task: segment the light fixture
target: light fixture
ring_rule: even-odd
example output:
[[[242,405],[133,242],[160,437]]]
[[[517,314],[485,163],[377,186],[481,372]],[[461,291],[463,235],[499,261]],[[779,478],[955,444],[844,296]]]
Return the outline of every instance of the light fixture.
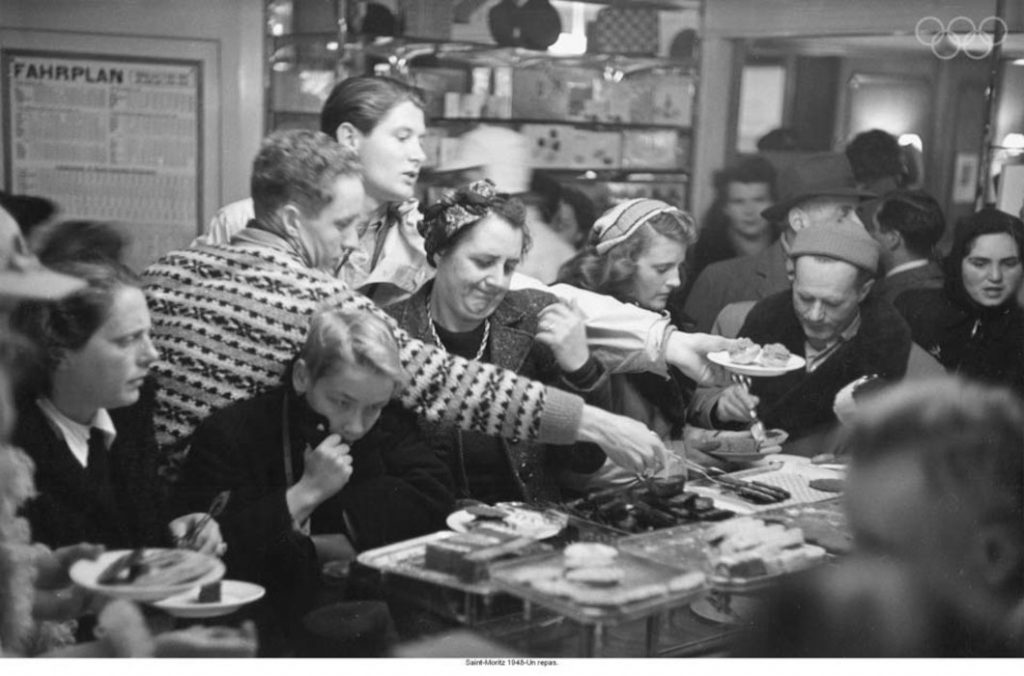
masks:
[[[919,135],[914,133],[903,133],[898,138],[898,144],[901,146],[912,146],[919,152],[923,152],[923,142]]]
[[[326,49],[329,51],[337,51],[339,48],[339,43],[336,41],[330,41],[326,43]]]
[[[1020,133],[1008,133],[1003,137],[1000,148],[1012,150],[1024,150],[1024,134]]]

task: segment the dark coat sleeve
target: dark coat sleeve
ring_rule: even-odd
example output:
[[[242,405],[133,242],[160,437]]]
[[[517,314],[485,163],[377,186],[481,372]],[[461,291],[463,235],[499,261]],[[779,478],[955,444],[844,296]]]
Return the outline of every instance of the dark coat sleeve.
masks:
[[[182,513],[207,510],[214,497],[221,491],[231,491],[228,504],[218,520],[228,549],[225,559],[231,574],[265,584],[268,571],[280,567],[273,562],[281,560],[289,551],[301,560],[307,559],[313,548],[307,537],[294,529],[285,498],[286,488],[283,481],[273,482],[273,464],[281,457],[280,396],[263,395],[255,399],[230,406],[213,414],[199,426],[193,436],[177,494],[177,504]]]
[[[393,403],[385,408],[371,433],[353,445],[353,477],[339,495],[340,504],[351,530],[349,534],[357,549],[364,550],[444,529],[446,516],[453,508],[454,498],[453,479],[448,468],[420,434],[415,417]],[[331,509],[326,503],[319,509]]]

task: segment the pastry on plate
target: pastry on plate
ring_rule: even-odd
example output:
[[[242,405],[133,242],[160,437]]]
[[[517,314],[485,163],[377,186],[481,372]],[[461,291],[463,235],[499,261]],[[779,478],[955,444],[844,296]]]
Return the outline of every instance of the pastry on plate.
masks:
[[[789,350],[783,345],[779,343],[771,343],[764,346],[761,350],[758,360],[761,365],[768,367],[785,367],[790,360],[791,354]]]
[[[735,364],[751,364],[756,361],[761,351],[761,346],[747,338],[738,338],[728,351],[730,360]]]

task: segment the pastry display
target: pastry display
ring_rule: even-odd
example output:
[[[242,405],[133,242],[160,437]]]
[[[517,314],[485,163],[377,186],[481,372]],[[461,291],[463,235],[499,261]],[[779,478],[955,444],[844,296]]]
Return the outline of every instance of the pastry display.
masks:
[[[656,572],[648,567],[657,565],[628,556],[624,561],[615,547],[596,543],[575,543],[567,547],[563,554],[508,574],[516,583],[525,585],[543,594],[568,599],[580,605],[614,607],[675,593],[699,590],[705,585],[706,576],[698,571],[680,573],[672,568],[658,568]]]
[[[779,368],[787,366],[791,356],[790,350],[780,343],[770,343],[762,347],[756,361],[765,367]]]
[[[778,575],[797,571],[824,560],[826,553],[822,547],[805,543],[802,529],[788,527],[782,524],[770,524],[756,518],[742,517],[717,524],[705,532],[704,540],[709,548],[710,562],[715,575],[723,578],[747,579]]]
[[[736,364],[754,364],[761,352],[761,346],[747,338],[738,338],[728,350],[729,357],[732,362]]]
[[[98,584],[111,586],[129,585],[141,587],[169,587],[184,584],[202,577],[216,568],[218,560],[191,550],[179,549],[136,549],[118,558],[99,574],[97,578]]]
[[[452,575],[465,582],[473,583],[487,579],[487,569],[491,563],[505,558],[543,551],[545,547],[532,538],[515,537],[503,532],[490,530],[482,528],[470,533],[455,533],[451,537],[426,544],[424,568]]]

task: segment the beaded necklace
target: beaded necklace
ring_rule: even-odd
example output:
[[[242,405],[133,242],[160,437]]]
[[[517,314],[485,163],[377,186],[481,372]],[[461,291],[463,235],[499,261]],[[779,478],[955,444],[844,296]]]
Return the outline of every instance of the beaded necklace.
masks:
[[[430,299],[428,298],[426,304],[428,323],[432,337],[437,347],[447,354],[447,350],[435,329],[435,323],[430,310]],[[472,360],[479,362],[484,353],[489,340],[490,326],[489,319],[484,321],[484,333],[478,349]]]

